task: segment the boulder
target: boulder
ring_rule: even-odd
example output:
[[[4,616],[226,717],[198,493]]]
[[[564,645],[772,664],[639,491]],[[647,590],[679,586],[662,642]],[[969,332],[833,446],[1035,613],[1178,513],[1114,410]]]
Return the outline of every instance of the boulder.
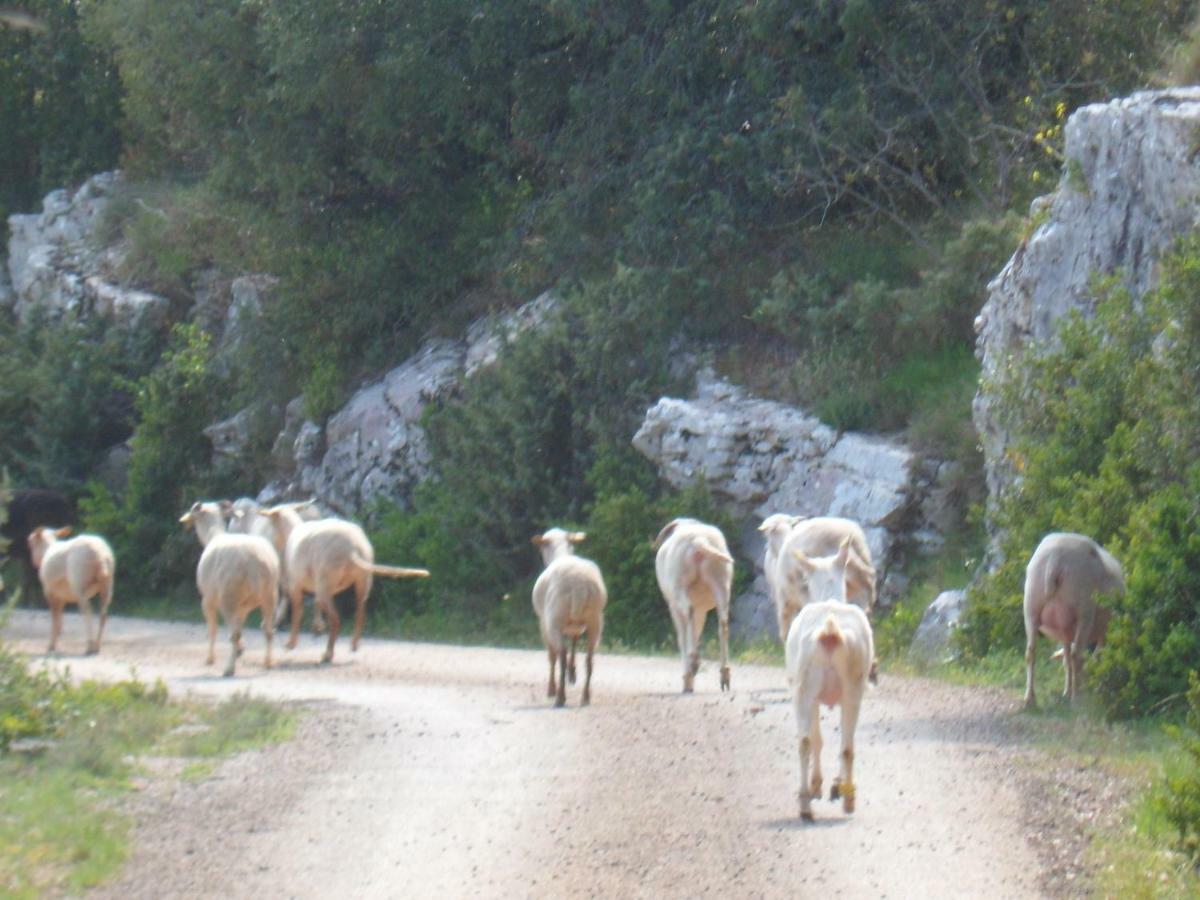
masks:
[[[952,632],[957,626],[966,604],[966,592],[962,590],[943,591],[927,608],[911,643],[909,653],[914,660],[923,664],[934,664],[944,661],[952,655],[951,640]]]
[[[711,494],[740,520],[739,535],[733,536],[745,556],[756,560],[756,586],[735,601],[733,628],[742,637],[773,632],[774,617],[761,572],[763,544],[756,526],[768,515],[779,512],[809,516],[830,515],[854,519],[863,526],[880,576],[880,603],[891,603],[898,591],[897,570],[908,552],[934,550],[941,542],[940,523],[948,519],[949,491],[937,489],[947,470],[941,463],[925,460],[901,443],[875,436],[837,432],[798,408],[753,396],[704,369],[697,377],[696,395],[690,399],[662,398],[649,409],[632,445],[655,464],[661,476],[678,489],[703,480]]]
[[[9,216],[9,243],[8,266],[12,291],[0,291],[0,301],[12,309],[19,320],[24,320],[37,308],[43,309],[53,318],[96,315],[110,317],[125,327],[161,326],[169,305],[165,297],[119,285],[114,276],[114,255],[111,249],[100,249],[93,237],[104,211],[123,180],[118,172],[96,174],[73,192],[64,189],[52,192],[43,199],[42,213]]]

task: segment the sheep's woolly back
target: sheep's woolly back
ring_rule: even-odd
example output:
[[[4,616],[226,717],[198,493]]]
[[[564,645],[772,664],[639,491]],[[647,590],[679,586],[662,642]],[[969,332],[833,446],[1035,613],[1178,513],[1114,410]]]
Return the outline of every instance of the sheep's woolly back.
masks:
[[[86,594],[93,592],[102,584],[111,584],[115,576],[115,559],[111,548],[104,539],[96,535],[85,534],[65,540],[56,540],[46,547],[39,569],[39,577],[46,592],[61,592],[62,587],[69,587],[70,598],[77,601]]]
[[[547,645],[558,650],[562,635],[577,635],[588,629],[598,630],[602,624],[602,614],[607,602],[607,591],[599,568],[593,561],[572,554],[556,558],[539,576],[534,586],[532,600]]]
[[[273,598],[277,590],[279,571],[278,555],[269,541],[259,536],[227,533],[216,536],[209,542],[201,556],[197,569],[197,587],[203,597],[238,598],[262,597],[268,594]]]

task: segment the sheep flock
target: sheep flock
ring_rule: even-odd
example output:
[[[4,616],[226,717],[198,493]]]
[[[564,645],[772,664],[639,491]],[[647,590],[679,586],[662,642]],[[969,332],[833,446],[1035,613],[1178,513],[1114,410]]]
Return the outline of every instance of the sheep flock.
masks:
[[[785,652],[786,684],[796,717],[800,818],[813,821],[813,801],[822,798],[820,706],[840,709],[840,762],[828,796],[850,814],[855,810],[854,743],[858,719],[876,668],[871,617],[877,594],[877,574],[862,526],[849,519],[776,513],[758,527],[764,544],[762,567]],[[258,610],[266,642],[264,668],[271,668],[274,630],[290,611],[289,651],[297,646],[306,595],[312,595],[316,630],[329,634],[320,663],[331,663],[342,624],[333,597],[342,590],[354,590],[355,604],[352,651],[358,651],[373,578],[429,578],[426,569],[377,563],[367,534],[354,522],[320,514],[312,501],[265,507],[243,497],[236,501],[197,501],[179,519],[200,541],[196,583],[209,638],[207,665],[214,665],[219,621],[224,621],[230,644],[224,676],[234,677],[246,618]],[[1028,562],[1024,599],[1027,677],[1026,708],[1035,707],[1034,678],[1036,638],[1041,633],[1062,644],[1065,699],[1074,700],[1080,689],[1084,651],[1103,643],[1111,611],[1104,602],[1125,590],[1121,565],[1111,554],[1083,534],[1047,534]],[[86,654],[98,654],[116,579],[116,561],[109,543],[95,533],[70,537],[74,510],[47,491],[18,492],[17,517],[8,521],[9,554],[35,570],[52,618],[48,653],[57,653],[65,605],[78,604],[85,622]],[[666,523],[651,543],[655,556],[655,575],[676,634],[682,669],[682,693],[693,694],[701,664],[701,637],[709,611],[715,612],[719,643],[719,691],[730,691],[729,623],[735,560],[720,529],[695,519],[678,518]],[[584,641],[585,667],[580,706],[590,704],[596,650],[602,638],[608,594],[599,565],[574,552],[587,534],[554,527],[531,537],[544,566],[531,591],[532,607],[550,663],[545,692],[558,708],[566,705],[568,684],[576,684],[576,649]],[[98,598],[99,624],[94,628],[91,598]]]

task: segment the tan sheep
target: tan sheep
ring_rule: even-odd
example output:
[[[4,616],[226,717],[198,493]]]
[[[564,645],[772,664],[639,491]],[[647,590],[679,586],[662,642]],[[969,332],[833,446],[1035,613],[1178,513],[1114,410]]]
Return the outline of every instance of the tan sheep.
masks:
[[[329,628],[328,640],[322,663],[331,663],[341,623],[333,601],[336,593],[354,587],[356,603],[352,651],[358,651],[365,616],[365,606],[375,575],[397,578],[430,576],[428,570],[383,565],[374,563],[374,549],[362,528],[351,522],[334,518],[303,522],[296,509],[285,506],[262,510],[262,514],[270,518],[285,542],[283,565],[291,608],[291,631],[286,647],[293,649],[298,641],[305,592],[314,594],[314,607],[323,613]]]
[[[1024,701],[1026,709],[1036,708],[1034,680],[1036,642],[1039,631],[1062,644],[1065,674],[1064,697],[1070,701],[1075,699],[1082,670],[1084,649],[1104,643],[1111,610],[1096,603],[1098,596],[1123,594],[1125,587],[1123,573],[1119,562],[1091,538],[1075,533],[1050,533],[1042,539],[1028,563],[1024,588],[1023,609],[1027,639],[1026,650],[1027,684]]]
[[[63,540],[72,530],[68,527],[57,529],[38,527],[28,536],[27,544],[52,616],[50,643],[47,652],[55,653],[62,626],[64,607],[70,603],[77,603],[84,618],[87,641],[87,655],[98,654],[113,592],[115,573],[115,560],[111,548],[103,538],[90,534],[82,534],[74,538]],[[91,599],[94,595],[99,597],[100,618],[98,631],[93,635]]]
[[[223,617],[230,631],[231,653],[223,675],[228,678],[234,676],[236,660],[243,650],[242,629],[246,616],[254,609],[261,610],[262,626],[266,639],[265,667],[270,669],[274,628],[274,610],[278,593],[279,563],[277,554],[270,542],[261,536],[227,533],[225,523],[228,505],[211,502],[197,502],[180,519],[181,523],[194,529],[204,549],[198,563],[196,579],[209,636],[208,666],[214,663],[218,613]]]
[[[549,676],[547,696],[556,696],[555,706],[565,706],[565,687],[568,676],[572,684],[576,681],[575,664],[576,645],[583,634],[587,635],[586,672],[581,705],[589,705],[594,652],[602,636],[607,593],[599,567],[592,561],[574,555],[572,545],[585,539],[586,534],[554,528],[534,537],[531,542],[540,549],[545,568],[536,581],[532,593],[532,603],[549,657]],[[555,671],[556,660],[560,667],[556,686]],[[569,660],[567,641],[570,637]]]
[[[665,525],[652,544],[657,550],[655,567],[658,584],[669,609],[675,628],[683,665],[683,693],[694,691],[694,679],[699,667],[700,640],[708,612],[715,608],[718,620],[721,659],[720,689],[729,690],[731,681],[728,653],[730,603],[734,563],[723,535],[716,527],[688,518],[678,518]]]
[[[861,527],[852,520],[835,517],[816,517],[796,522],[787,534],[778,555],[774,580],[776,588],[775,598],[780,639],[786,641],[791,621],[810,599],[823,599],[810,593],[807,569],[800,564],[797,554],[809,558],[829,556],[837,553],[843,542],[848,540],[851,552],[846,570],[848,600],[870,613],[876,601],[876,574],[867,542]]]

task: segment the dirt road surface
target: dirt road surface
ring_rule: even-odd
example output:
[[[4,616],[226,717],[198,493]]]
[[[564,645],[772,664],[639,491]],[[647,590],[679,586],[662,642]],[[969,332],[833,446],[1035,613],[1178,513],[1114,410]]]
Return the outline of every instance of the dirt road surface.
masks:
[[[342,641],[332,666],[317,666],[323,641],[307,635],[295,651],[277,650],[277,668],[263,671],[263,637],[252,629],[235,680],[204,666],[206,643],[202,627],[122,618],[110,620],[100,657],[84,657],[80,618],[68,615],[57,660],[79,677],[164,679],[173,693],[223,697],[239,692],[306,705],[295,741],[225,761],[204,781],[147,776],[128,804],[137,822],[134,855],[117,881],[96,894],[116,898],[221,897],[369,898],[673,897],[1007,898],[1063,893],[1046,885],[1049,862],[1030,839],[1027,757],[1014,748],[1010,696],[888,675],[866,697],[857,737],[858,810],[850,817],[826,799],[815,806],[816,824],[799,822],[797,736],[781,667],[734,665],[732,693],[718,693],[716,664],[702,667],[694,695],[682,696],[676,659],[598,654],[591,707],[578,708],[579,686],[568,692],[568,708],[555,710],[544,695],[547,663],[541,652],[365,640],[357,655]],[[6,639],[40,665],[50,626],[46,613],[18,610],[4,631]],[[824,713],[826,784],[836,771],[836,718]]]

